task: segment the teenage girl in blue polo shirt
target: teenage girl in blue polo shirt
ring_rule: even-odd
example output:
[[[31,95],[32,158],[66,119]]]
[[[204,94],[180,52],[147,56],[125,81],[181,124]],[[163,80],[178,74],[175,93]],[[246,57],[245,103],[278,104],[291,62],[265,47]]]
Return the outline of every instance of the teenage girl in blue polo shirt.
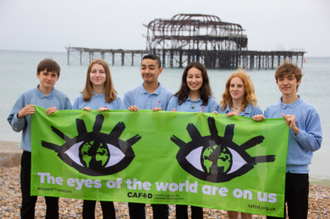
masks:
[[[123,103],[120,97],[115,90],[113,85],[109,66],[104,60],[100,59],[94,59],[90,64],[87,71],[86,85],[83,91],[76,99],[73,105],[73,109],[83,109],[89,111],[92,109],[96,109],[100,112],[107,110],[124,109]],[[91,219],[95,218],[95,207],[96,201],[84,200],[83,207],[83,218],[87,219]],[[114,202],[100,201],[102,208],[103,214],[103,218],[111,218],[115,219],[115,211],[113,203]]]
[[[197,112],[201,112],[208,113],[220,110],[219,109],[219,106],[215,99],[211,97],[212,94],[206,69],[201,63],[197,62],[192,62],[188,64],[183,73],[181,87],[179,91],[172,97],[167,108],[167,111]],[[176,205],[176,218],[184,219],[188,219],[187,205]],[[203,219],[203,208],[191,206],[192,219]]]
[[[243,70],[238,70],[231,75],[228,79],[226,83],[225,91],[222,95],[222,100],[220,103],[220,113],[225,114],[228,116],[237,115],[248,117],[252,118],[255,115],[262,114],[262,110],[257,105],[257,99],[255,95],[254,87],[252,81],[247,73]],[[230,219],[239,219],[239,212],[228,211],[228,215]],[[246,213],[241,213],[242,219],[252,219],[252,214]]]

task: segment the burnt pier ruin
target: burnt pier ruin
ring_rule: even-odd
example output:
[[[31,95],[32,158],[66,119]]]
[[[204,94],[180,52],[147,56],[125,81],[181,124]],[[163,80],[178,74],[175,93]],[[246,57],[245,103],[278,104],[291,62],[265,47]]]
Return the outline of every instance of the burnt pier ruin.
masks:
[[[168,20],[164,19],[156,19],[152,21],[147,25],[143,25],[147,28],[146,43],[146,50],[99,49],[76,47],[66,47],[67,50],[68,64],[76,63],[83,64],[88,64],[93,58],[101,58],[107,61],[111,65],[140,65],[143,56],[151,53],[160,56],[163,67],[180,68],[185,67],[189,62],[198,61],[205,65],[209,69],[235,69],[239,68],[250,69],[272,69],[277,68],[286,58],[302,67],[305,52],[302,48],[294,51],[285,51],[281,50],[275,51],[254,51],[248,50],[248,37],[244,34],[244,30],[241,25],[222,21],[217,16],[200,14],[177,14]]]

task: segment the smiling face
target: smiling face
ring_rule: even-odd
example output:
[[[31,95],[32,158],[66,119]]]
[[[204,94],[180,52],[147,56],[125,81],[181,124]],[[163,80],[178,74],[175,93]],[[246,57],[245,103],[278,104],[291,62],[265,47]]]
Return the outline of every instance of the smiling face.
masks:
[[[57,72],[53,71],[47,71],[46,67],[44,70],[36,74],[37,76],[37,77],[40,81],[39,89],[42,90],[48,90],[53,89],[53,88],[59,77],[58,76]]]
[[[158,83],[158,77],[162,72],[162,67],[159,67],[157,63],[157,60],[149,59],[143,59],[140,67],[141,75],[144,81],[144,83]]]
[[[187,83],[187,85],[191,91],[197,91],[202,87],[203,83],[203,78],[201,70],[200,70],[197,68],[193,67],[188,70],[186,79]]]
[[[90,80],[93,86],[93,87],[98,86],[104,86],[104,85],[106,78],[105,70],[103,66],[103,65],[96,63],[92,65],[91,70],[89,76],[90,76]]]
[[[296,77],[293,75],[285,75],[283,76],[278,78],[276,82],[278,86],[280,91],[281,91],[283,96],[296,96],[297,94],[297,86],[300,85],[301,81],[302,80],[297,81]]]
[[[229,87],[229,91],[231,96],[233,100],[242,100],[244,96],[245,93],[245,89],[243,81],[238,77],[235,77],[231,79]]]

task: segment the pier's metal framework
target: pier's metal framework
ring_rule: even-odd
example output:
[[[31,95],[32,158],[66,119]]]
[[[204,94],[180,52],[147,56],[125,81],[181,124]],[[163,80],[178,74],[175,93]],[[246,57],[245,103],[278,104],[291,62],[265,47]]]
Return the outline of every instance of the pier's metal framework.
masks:
[[[98,57],[106,60],[109,64],[116,65],[139,65],[143,55],[150,53],[156,54],[161,58],[163,67],[183,67],[192,61],[198,61],[205,65],[208,69],[234,69],[238,68],[253,69],[273,69],[280,65],[285,59],[289,59],[302,67],[303,63],[303,59],[305,51],[248,51],[248,39],[241,25],[221,21],[219,17],[213,15],[195,14],[178,14],[169,19],[156,19],[152,21],[147,25],[143,25],[147,28],[146,45],[146,50],[126,50],[98,49],[75,47],[67,47],[68,57],[68,64],[75,60],[84,65],[86,59],[83,54],[88,55],[88,63],[94,58]],[[79,54],[78,58],[70,60],[70,55]]]

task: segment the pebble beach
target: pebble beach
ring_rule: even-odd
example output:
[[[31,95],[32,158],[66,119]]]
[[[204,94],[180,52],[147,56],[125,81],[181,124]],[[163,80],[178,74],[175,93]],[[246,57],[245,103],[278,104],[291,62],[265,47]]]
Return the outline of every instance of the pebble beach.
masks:
[[[0,218],[20,218],[21,197],[20,186],[20,167],[0,167]],[[330,187],[322,185],[310,185],[309,200],[309,207],[308,218],[314,219],[325,219],[330,218]],[[82,218],[82,200],[64,198],[60,198],[59,205],[60,219],[67,219]],[[228,218],[225,210],[211,209],[204,208],[204,219],[223,219]],[[119,219],[129,219],[127,203],[121,202],[115,202],[116,216]],[[35,218],[44,218],[46,207],[43,197],[38,197],[36,207]],[[97,202],[96,211],[96,219],[103,219],[101,208],[99,202]],[[151,206],[147,203],[146,210],[147,219],[153,219]],[[175,218],[175,206],[170,204],[170,214],[169,218]],[[253,218],[263,219],[267,218],[265,216],[253,215]]]

